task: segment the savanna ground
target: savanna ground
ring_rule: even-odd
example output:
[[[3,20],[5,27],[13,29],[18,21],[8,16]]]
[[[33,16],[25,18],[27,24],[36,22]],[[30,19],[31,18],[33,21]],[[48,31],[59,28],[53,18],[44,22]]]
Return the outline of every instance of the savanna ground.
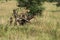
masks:
[[[57,4],[55,2],[53,3],[45,2],[43,5],[44,8],[45,6],[45,10],[43,12],[42,16],[36,16],[33,20],[32,18],[31,23],[26,23],[28,24],[21,26],[23,25],[18,26],[20,25],[15,26],[12,24],[13,25],[9,25],[9,18],[12,14],[12,10],[18,7],[16,6],[17,4],[17,2],[13,0],[14,1],[7,1],[9,2],[1,1],[0,2],[0,40],[60,40],[60,7],[58,7],[55,5],[53,4]]]

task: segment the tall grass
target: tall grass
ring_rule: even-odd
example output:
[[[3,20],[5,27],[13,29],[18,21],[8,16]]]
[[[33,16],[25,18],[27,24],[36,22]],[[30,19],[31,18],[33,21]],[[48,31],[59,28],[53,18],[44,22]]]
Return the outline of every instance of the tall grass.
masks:
[[[48,3],[46,1],[43,6],[46,7],[46,10],[43,11],[43,14],[42,14],[43,16],[36,16],[35,18],[31,20],[31,23],[28,23],[22,26],[22,25],[19,26],[19,25],[14,26],[13,24],[12,25],[9,25],[9,18],[12,13],[12,11],[13,9],[16,8],[16,1],[10,1],[11,2],[4,3],[0,5],[1,6],[1,9],[0,9],[0,40],[60,40],[60,12],[57,11],[56,10],[60,10],[60,8],[58,8],[56,6],[53,6],[53,4],[52,3]],[[53,10],[54,12],[52,12]],[[10,6],[10,5],[12,5]],[[53,8],[53,9],[52,8]],[[56,8],[57,8],[57,9]]]

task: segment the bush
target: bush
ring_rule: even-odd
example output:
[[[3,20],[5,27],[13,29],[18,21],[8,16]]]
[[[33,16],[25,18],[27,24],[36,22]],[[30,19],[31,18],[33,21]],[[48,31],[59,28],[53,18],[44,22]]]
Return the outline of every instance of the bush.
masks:
[[[19,3],[18,7],[25,7],[30,10],[29,14],[32,15],[37,15],[38,13],[42,14],[43,7],[41,7],[42,5],[41,1],[42,2],[46,1],[44,0],[18,0],[18,5]]]

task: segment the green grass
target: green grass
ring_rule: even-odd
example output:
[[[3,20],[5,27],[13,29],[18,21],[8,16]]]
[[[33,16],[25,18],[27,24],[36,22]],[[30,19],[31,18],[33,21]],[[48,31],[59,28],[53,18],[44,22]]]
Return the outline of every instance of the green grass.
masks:
[[[26,26],[28,25],[20,26],[15,26],[3,25],[5,26],[0,25],[1,29],[0,30],[3,30],[1,31],[0,31],[0,35],[1,39],[4,39],[5,38],[6,40],[10,39],[8,40],[20,40],[21,37],[21,40],[25,40],[23,39],[28,40],[55,40],[57,36],[55,35],[58,35],[54,33],[56,33],[56,30],[44,30],[43,28],[43,30],[36,28],[32,26]],[[17,37],[18,37],[18,38],[17,39]],[[3,38],[3,37],[4,37],[4,38]]]
[[[1,7],[0,10],[0,40],[60,40],[60,12],[57,10],[60,10],[60,7],[56,7],[56,6],[52,4],[54,3],[49,3],[45,2],[43,6],[45,7],[45,11],[44,9],[42,16],[36,16],[33,20],[32,18],[31,23],[28,23],[22,26],[23,25],[18,26],[20,25],[13,26],[15,25],[11,24],[13,25],[9,25],[9,18],[11,14],[12,16],[12,11],[14,8],[18,8],[16,6],[16,1],[9,1],[11,2],[3,3],[4,4],[0,3],[1,4],[0,7]],[[10,7],[10,5],[11,5],[11,6]],[[23,11],[22,10],[22,12],[23,12]]]

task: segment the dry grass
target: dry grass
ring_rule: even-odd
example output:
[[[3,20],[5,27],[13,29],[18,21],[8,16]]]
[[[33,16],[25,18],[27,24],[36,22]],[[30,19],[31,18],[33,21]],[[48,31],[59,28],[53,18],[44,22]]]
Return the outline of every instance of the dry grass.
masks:
[[[9,24],[7,23],[9,19],[10,15],[11,17],[12,11],[13,9],[18,7],[16,7],[17,2],[15,1],[10,1],[8,2],[1,3],[0,1],[0,25],[1,23],[0,28],[0,40],[60,40],[60,11],[59,13],[60,8],[58,7],[57,9],[56,5],[53,5],[53,3],[49,3],[45,2],[43,6],[46,8],[43,12],[43,16],[39,17],[41,16],[35,16],[37,17],[31,20],[31,24],[27,24],[23,26],[17,26],[19,25],[15,26],[11,25],[13,26],[9,26]],[[6,26],[6,24],[7,24],[7,25]]]
[[[16,6],[17,2],[15,1],[10,1],[8,2],[0,3],[0,21],[2,24],[6,22],[9,17],[10,15],[11,17],[12,11],[13,9],[17,7]]]

